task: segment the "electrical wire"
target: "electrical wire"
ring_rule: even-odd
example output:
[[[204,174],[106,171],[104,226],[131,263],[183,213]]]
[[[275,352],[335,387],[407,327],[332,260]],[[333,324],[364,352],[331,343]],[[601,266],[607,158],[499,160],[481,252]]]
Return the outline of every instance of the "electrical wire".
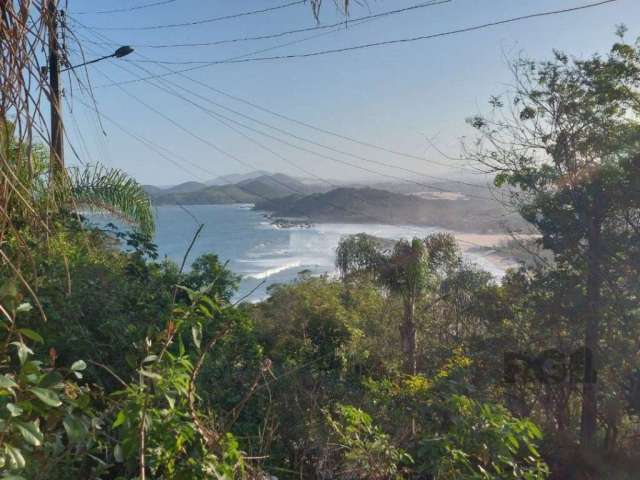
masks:
[[[97,30],[139,31],[165,29],[199,25],[206,24],[259,14],[266,13],[291,7],[306,3],[306,0],[297,0],[291,2],[257,10],[247,11],[240,13],[187,22],[179,23],[157,25],[134,27],[103,27],[93,26],[89,28]]]
[[[438,0],[434,1],[425,2],[407,7],[364,16],[324,25],[318,25],[311,27],[301,28],[274,33],[262,35],[249,36],[203,42],[181,43],[153,44],[132,44],[133,47],[140,48],[160,49],[167,48],[195,47],[212,46],[235,43],[280,38],[286,36],[312,31],[323,30],[335,27],[346,27],[353,22],[357,22],[385,17],[405,13],[411,11],[453,2],[450,0]]]
[[[450,191],[433,185],[404,178],[400,176],[387,174],[330,156],[319,153],[292,143],[252,127],[207,108],[175,92],[149,82],[152,85],[184,101],[220,121],[220,118],[295,149],[335,162],[391,179],[416,184],[426,188],[443,192]],[[429,175],[399,166],[373,160],[328,146],[319,143],[296,135],[284,130],[248,116],[229,108],[189,90],[178,84],[171,82],[172,86],[203,100],[255,122],[301,141],[344,155],[350,156],[357,159],[389,168],[403,170],[412,174],[445,182],[451,182],[477,188],[487,189],[485,187],[470,183],[437,176]],[[468,194],[466,195],[486,201],[491,199],[483,196]],[[138,76],[117,63],[116,66],[132,75]],[[149,108],[153,110],[153,107],[143,103],[136,97],[132,97]],[[137,66],[148,74],[150,72],[142,67]],[[173,123],[175,121],[164,117]],[[130,96],[129,92],[124,92]],[[157,114],[162,114],[156,110]]]
[[[181,71],[174,71],[163,65],[157,65],[166,69],[170,73],[166,75],[176,74],[198,85],[238,102],[246,104],[256,109],[270,114],[277,117],[319,132],[357,144],[388,153],[407,158],[430,162],[438,165],[450,167],[451,165],[446,165],[432,160],[428,160],[424,157],[402,152],[351,137],[310,124],[283,114],[279,113],[233,94],[230,94],[185,74]],[[150,75],[152,76],[142,77],[141,80],[146,80],[152,78],[160,78],[164,75]],[[94,44],[100,44],[103,42],[96,42],[83,36],[84,40]],[[118,82],[119,85],[136,82],[137,80],[126,82]],[[354,23],[365,19],[364,18],[354,20]],[[117,44],[116,42],[108,41],[107,44]],[[285,45],[280,45],[273,48],[279,48]],[[104,85],[108,87],[114,85]]]
[[[148,8],[174,3],[177,0],[164,0],[151,3],[130,7],[116,9],[96,11],[86,11],[74,12],[74,14],[79,15],[109,14],[135,11]]]
[[[492,27],[530,19],[579,11],[617,2],[619,0],[602,0],[597,2],[570,8],[540,12],[472,26],[433,34],[363,44],[346,47],[296,54],[236,59],[225,59],[209,61],[197,61],[193,60],[183,61],[138,60],[137,63],[154,63],[170,65],[195,65],[197,66],[161,75],[166,76],[216,65],[246,63],[307,58],[348,52],[377,47],[401,44],[432,39],[480,30]]]

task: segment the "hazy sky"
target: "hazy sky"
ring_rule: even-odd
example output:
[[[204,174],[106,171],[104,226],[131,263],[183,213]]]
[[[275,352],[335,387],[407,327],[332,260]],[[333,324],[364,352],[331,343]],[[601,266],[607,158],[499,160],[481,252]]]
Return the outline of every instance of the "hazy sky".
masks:
[[[179,0],[149,8],[125,12],[87,13],[154,3],[150,0],[69,1],[69,15],[86,26],[109,28],[87,30],[71,22],[83,45],[88,59],[111,52],[114,46],[89,43],[113,41],[117,44],[136,46],[136,52],[124,59],[109,59],[88,68],[106,136],[102,134],[96,115],[77,86],[66,86],[66,125],[70,141],[83,161],[120,167],[144,183],[171,184],[189,180],[206,180],[216,175],[260,169],[330,179],[375,179],[383,181],[388,178],[302,151],[225,120],[245,137],[183,99],[187,99],[215,112],[303,148],[388,175],[409,176],[403,168],[443,177],[459,178],[464,171],[432,164],[428,160],[452,164],[430,146],[427,137],[442,151],[456,156],[461,136],[470,134],[464,119],[487,109],[488,96],[505,92],[511,79],[505,59],[522,53],[535,59],[548,59],[554,47],[576,56],[606,51],[614,40],[615,25],[625,23],[629,26],[628,40],[639,36],[640,0],[623,0],[586,10],[534,19],[446,37],[323,56],[305,58],[211,65],[184,73],[197,81],[296,119],[367,142],[429,159],[408,159],[314,131],[237,102],[178,75],[156,79],[156,84],[184,98],[169,95],[147,81],[111,86],[107,76],[120,83],[147,75],[140,67],[156,74],[202,66],[198,64],[176,64],[132,63],[150,59],[169,62],[215,61],[266,50],[248,57],[296,54],[437,33],[538,12],[581,6],[595,0],[459,0],[334,29],[310,31],[273,39],[196,47],[150,48],[141,45],[207,42],[281,32],[316,25],[309,6],[303,4],[234,19],[166,29],[128,30],[113,27],[139,27],[191,22],[286,4],[293,0]],[[352,2],[352,19],[418,4],[425,0],[368,0],[366,8]],[[396,165],[401,169],[373,164],[287,136],[285,131],[324,146],[375,161]],[[324,0],[320,24],[333,24],[341,18],[330,0]],[[132,134],[142,136],[166,153],[168,160],[123,132],[107,119],[111,118]],[[219,108],[205,98],[282,130],[274,130]],[[71,149],[67,146],[67,162],[75,163]],[[245,136],[268,148],[259,147]]]

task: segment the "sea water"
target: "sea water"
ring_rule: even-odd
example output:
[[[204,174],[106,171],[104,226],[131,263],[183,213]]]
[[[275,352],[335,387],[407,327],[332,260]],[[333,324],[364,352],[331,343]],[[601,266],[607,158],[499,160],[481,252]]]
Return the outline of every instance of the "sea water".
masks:
[[[170,206],[157,207],[156,232],[155,241],[162,257],[166,256],[180,264],[200,223],[205,225],[188,256],[187,267],[199,256],[205,253],[215,253],[222,262],[227,262],[230,269],[242,277],[236,299],[247,296],[246,301],[258,301],[267,297],[267,288],[274,284],[294,281],[304,269],[314,275],[335,275],[335,250],[341,238],[348,235],[364,232],[378,237],[397,240],[401,238],[424,237],[439,230],[438,228],[369,224],[347,224],[327,223],[315,224],[307,228],[277,228],[260,212],[253,210],[251,205],[201,205],[188,207]],[[503,273],[501,269],[483,260],[482,255],[468,255],[470,259],[497,276]]]

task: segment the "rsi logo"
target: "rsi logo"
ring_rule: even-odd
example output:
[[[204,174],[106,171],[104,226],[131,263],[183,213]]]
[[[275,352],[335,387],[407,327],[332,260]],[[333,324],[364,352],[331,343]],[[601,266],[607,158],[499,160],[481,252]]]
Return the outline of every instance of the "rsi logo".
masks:
[[[585,348],[581,348],[568,355],[554,349],[545,350],[537,355],[523,352],[506,352],[503,357],[504,377],[504,382],[508,384],[525,383],[538,383],[551,384],[570,383],[574,384],[583,383],[595,383],[597,377],[592,352]]]

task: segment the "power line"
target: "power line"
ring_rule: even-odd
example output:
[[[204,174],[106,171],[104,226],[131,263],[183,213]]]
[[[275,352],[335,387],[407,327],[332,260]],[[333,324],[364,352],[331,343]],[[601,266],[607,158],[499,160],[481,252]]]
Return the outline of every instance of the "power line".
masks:
[[[121,91],[131,98],[135,100],[161,117],[179,129],[223,155],[237,162],[250,169],[256,170],[258,168],[250,163],[224,150],[215,144],[204,138],[194,133],[189,129],[185,127],[138,97],[132,94],[122,87],[118,87]],[[275,177],[272,177],[273,181],[281,185],[281,186],[294,193],[303,194],[304,193],[279,180]],[[272,200],[254,193],[254,195],[266,201]],[[99,72],[109,80],[111,80],[108,75],[98,70]]]
[[[201,176],[191,171],[175,160],[174,157],[190,164],[206,173],[215,177],[219,173],[207,169],[174,152],[169,149],[138,134],[133,132],[130,128],[124,126],[112,118],[101,112],[94,106],[90,105],[83,101],[79,100],[81,104],[90,109],[93,110],[115,126],[121,131],[170,163],[189,175],[192,178],[200,180]],[[216,191],[231,201],[229,203],[238,203],[238,199],[222,188]],[[263,200],[268,201],[269,199],[258,194],[252,194]],[[292,190],[295,194],[300,192]],[[179,203],[175,204],[183,208]]]
[[[360,17],[325,25],[318,25],[311,27],[301,28],[269,34],[241,37],[204,42],[161,44],[131,44],[137,48],[150,48],[154,49],[171,48],[213,46],[234,43],[272,39],[279,38],[290,35],[312,31],[322,30],[331,28],[344,26],[347,27],[349,23],[379,18],[404,13],[415,10],[443,4],[449,3],[453,0],[439,0],[426,2],[403,8]]]
[[[198,94],[179,85],[172,82],[171,85],[184,91],[199,99],[207,102],[224,110],[268,128],[301,141],[336,153],[354,158],[365,162],[372,163],[385,167],[403,171],[411,174],[440,181],[444,181],[451,182],[471,187],[484,189],[485,187],[475,184],[427,174],[400,166],[374,160],[326,145],[304,137],[299,136],[288,131],[252,117],[218,103],[207,97]],[[257,133],[273,139],[278,138],[268,135],[261,131],[247,125],[215,112],[216,115],[220,116],[226,120]],[[201,109],[205,109],[184,97],[180,96],[178,97],[197,106]],[[165,78],[164,82],[169,82]],[[287,145],[292,146],[288,142]]]
[[[239,59],[226,59],[210,61],[174,61],[140,60],[135,62],[142,63],[154,63],[170,65],[197,65],[197,66],[162,75],[166,76],[216,65],[295,59],[300,58],[307,58],[342,53],[376,47],[400,44],[443,37],[480,30],[496,26],[525,20],[578,11],[613,3],[619,0],[601,0],[601,1],[570,8],[542,12],[515,17],[483,24],[427,35],[391,40],[369,43],[339,48],[296,54],[262,57],[255,57]]]
[[[325,134],[361,145],[388,153],[403,157],[422,161],[426,160],[433,163],[438,163],[432,160],[428,160],[424,157],[394,150],[386,147],[361,140],[332,131],[326,129],[291,117],[277,112],[243,98],[228,93],[194,78],[183,74],[178,74],[182,77],[219,94],[236,101],[250,106],[258,110],[288,121]]]
[[[130,128],[124,126],[106,114],[100,112],[101,117],[111,123],[124,133],[141,143],[152,151],[190,175],[194,178],[199,178],[198,176],[184,168],[181,164],[177,162],[163,152],[163,150],[169,154],[181,159],[212,175],[218,174],[191,162],[184,157],[138,134],[132,132]],[[348,213],[360,213],[329,202],[325,202],[330,206]],[[467,240],[457,239],[459,243],[466,244],[483,248],[488,248],[484,245],[472,242]],[[97,108],[81,100],[77,100],[87,108],[97,112]],[[237,200],[225,191],[220,189],[220,192],[228,198],[233,201]],[[266,201],[270,201],[271,199],[254,193],[253,195]],[[366,215],[364,216],[370,219],[378,221],[376,218]],[[295,189],[289,188],[289,190],[298,193],[303,193]],[[181,204],[176,203],[176,206],[184,208]],[[328,183],[326,180],[320,179]]]
[[[163,150],[171,155],[193,164],[193,165],[207,173],[212,173],[207,170],[189,161],[185,158],[169,150],[134,132],[129,128],[124,126],[109,116],[100,111],[95,107],[79,99],[77,100],[86,108],[94,111],[111,123],[128,136],[139,142],[181,170],[194,178],[199,178],[199,176],[185,167],[163,152]]]
[[[115,125],[122,131],[128,135],[139,141],[165,159],[174,164],[180,166],[174,160],[157,149],[163,149],[175,155],[164,147],[156,145],[156,149],[153,148],[154,143],[147,140],[140,136],[133,133],[127,128],[124,127],[111,118],[101,113],[103,117]],[[218,148],[198,135],[191,133],[186,129],[162,114],[158,111],[122,88],[119,89],[132,98],[137,100],[142,104],[173,124],[191,135],[195,138],[218,150]],[[302,195],[307,194],[290,185],[280,181],[275,177],[271,177],[273,181],[279,184],[291,192]],[[357,212],[347,209],[342,206],[325,201],[327,205],[342,211],[353,214],[363,215],[362,212]],[[264,201],[269,202],[275,200],[267,197],[255,192],[251,192],[252,195]],[[231,154],[227,154],[231,158],[244,164],[255,170],[257,168],[248,162],[244,162]],[[237,203],[237,199],[233,197],[223,189],[218,190],[233,202]],[[366,219],[378,221],[380,220],[364,213]],[[98,69],[95,69],[105,77],[109,77]],[[92,108],[84,102],[80,102],[88,108]],[[209,172],[213,175],[217,174]]]
[[[248,100],[226,92],[212,86],[185,74],[181,71],[170,70],[167,66],[159,65],[169,72],[168,74],[152,75],[145,77],[138,77],[140,80],[133,80],[115,83],[110,85],[102,85],[109,86],[122,85],[171,75],[175,74],[205,88],[238,102],[246,104],[256,109],[270,114],[277,117],[319,132],[357,144],[388,153],[403,157],[423,161],[427,161],[442,166],[450,167],[451,165],[439,163],[433,160],[429,160],[423,157],[395,150],[369,142],[351,137],[313,125],[308,123],[274,111]],[[365,17],[353,20],[353,22],[360,22],[371,17]],[[83,37],[86,40],[94,44],[101,44],[90,39]],[[271,48],[280,48],[288,44],[283,44]],[[309,37],[298,42],[302,42],[316,37]],[[101,36],[107,40],[109,44],[117,44]],[[80,26],[86,29],[81,23]],[[252,55],[251,53],[242,56]],[[93,34],[100,35],[95,32]],[[147,58],[142,54],[143,58]]]
[[[297,0],[295,1],[257,10],[247,11],[235,14],[228,15],[193,21],[188,22],[168,24],[134,27],[102,27],[94,26],[89,28],[97,30],[142,31],[164,29],[192,26],[211,23],[238,18],[248,16],[270,12],[306,3],[306,0]]]
[[[416,184],[423,187],[443,192],[449,190],[395,175],[390,175],[330,156],[319,153],[292,143],[252,127],[207,108],[177,93],[149,81],[150,84],[169,94],[182,100],[220,121],[220,118],[295,149],[335,162],[391,179]],[[403,170],[412,174],[437,180],[456,183],[477,188],[484,188],[478,185],[442,177],[427,174],[370,159],[334,148],[299,136],[246,115],[222,105],[208,98],[198,94],[178,84],[171,82],[172,86],[219,107],[240,116],[294,138],[301,141],[370,163],[376,164],[389,168]],[[470,194],[466,195],[483,200],[492,200],[486,197]],[[116,66],[133,75],[138,76],[121,65]],[[153,107],[147,105],[136,97],[133,98],[154,111]],[[147,73],[151,73],[146,69],[140,66],[135,66]],[[167,118],[167,120],[175,124],[173,120]],[[117,87],[122,90],[122,86]],[[125,91],[127,95],[131,94]],[[160,116],[162,114],[156,111]]]
[[[95,11],[88,11],[74,12],[74,14],[79,15],[107,14],[126,12],[129,12],[149,8],[173,3],[177,0],[165,0],[131,7],[107,10]]]
[[[182,73],[177,72],[180,76],[217,93],[247,104],[276,116],[304,126],[308,128],[365,146],[407,158],[412,159],[429,162],[440,166],[451,167],[451,165],[432,160],[383,147],[359,140],[358,140],[299,121],[260,106],[248,101],[222,91]],[[209,99],[205,99],[224,109],[248,118],[261,124],[261,122],[215,102]],[[327,32],[295,41],[290,43],[297,43],[335,32]],[[145,80],[162,77],[161,75],[153,76],[141,77],[137,75],[132,75],[142,80]],[[95,35],[105,40],[110,41],[107,37],[96,32],[91,32]],[[106,85],[104,86],[116,86],[125,84],[130,82],[119,82]],[[152,73],[138,65],[133,63],[131,64],[143,70],[148,74]],[[287,44],[271,47],[265,50],[277,49]],[[358,20],[356,26],[360,25],[366,21],[372,21],[370,20]],[[172,73],[171,69],[163,65],[158,65]],[[82,38],[92,43],[97,43],[83,36]],[[424,175],[419,172],[411,171],[410,173],[420,175]],[[249,53],[234,58],[239,58],[253,54]],[[186,89],[172,82],[177,88]],[[278,129],[269,125],[266,125],[270,128]],[[87,29],[81,23],[81,27]],[[123,68],[120,64],[118,68]],[[147,58],[142,54],[143,58]]]
[[[220,118],[258,134],[293,148],[318,157],[391,179],[415,184],[433,190],[448,193],[447,189],[405,178],[400,176],[387,174],[356,164],[314,151],[265,132],[209,109],[178,93],[149,81],[150,84],[163,91],[188,103],[219,121]],[[442,177],[435,176],[374,160],[336,149],[296,135],[262,121],[254,119],[241,113],[223,106],[208,98],[200,95],[172,82],[171,85],[196,97],[243,117],[296,139],[343,155],[350,156],[357,159],[389,168],[401,170],[420,176],[446,182],[450,182],[478,188],[485,188],[478,185]],[[487,197],[466,193],[467,196],[483,200],[492,200]],[[136,97],[132,97],[160,115],[153,107],[147,105]],[[118,68],[128,71],[125,67],[118,64]],[[132,95],[120,87],[127,95]],[[166,117],[167,121],[175,122]]]
[[[235,56],[230,57],[226,60],[233,60],[245,58],[257,54],[280,49],[289,46],[299,44],[304,42],[336,33],[342,30],[341,27],[337,27],[330,31],[317,34],[306,37],[288,42],[276,45],[258,50]],[[97,32],[91,32],[91,29],[76,19],[71,19],[82,28],[92,33],[100,38],[104,39],[111,43],[109,39],[103,35]],[[367,22],[373,20],[361,20],[352,22],[352,28],[362,25]],[[89,39],[83,36],[82,38],[92,44],[102,45],[102,43]],[[114,81],[113,83],[104,85],[101,87],[112,86],[116,83]],[[140,54],[138,54],[144,58],[149,58]]]
[[[261,135],[293,148],[320,158],[328,160],[345,165],[373,174],[391,179],[414,184],[433,190],[444,192],[448,192],[449,190],[425,183],[409,179],[396,175],[388,174],[381,172],[356,164],[314,151],[254,128],[211,110],[179,94],[154,85],[164,91],[183,100],[204,112],[216,117],[220,117],[228,121]],[[314,145],[329,149],[345,155],[353,156],[361,160],[376,164],[390,168],[399,169],[399,167],[368,159],[351,154],[339,151],[315,142],[309,141]],[[456,183],[464,183],[458,181],[417,173],[419,175],[437,179],[441,181],[448,181]],[[466,193],[466,196],[484,200],[491,200],[490,198]],[[297,139],[305,140],[293,135]]]
[[[255,169],[256,167],[247,162],[244,162],[236,157],[224,151],[202,138],[194,134],[157,110],[124,89],[120,87],[121,91],[139,102],[179,128],[199,140],[204,142],[208,145],[223,153],[231,158]],[[374,221],[379,221],[379,218],[364,214],[363,212],[351,210],[344,207],[325,200],[326,204],[334,208],[351,214],[355,214],[359,216],[363,216],[368,219]],[[141,141],[149,148],[153,149],[150,141],[131,133],[128,129],[116,124],[120,129],[129,135]],[[272,178],[275,182],[292,192],[304,195],[307,193],[301,191],[290,185],[280,181],[276,178]],[[267,202],[274,200],[253,192],[253,195]],[[226,192],[226,191],[222,190],[221,193],[234,202],[238,200]],[[161,152],[155,151],[162,156],[162,157],[175,164],[175,162]],[[105,118],[113,123],[117,123],[112,119],[103,115]],[[110,80],[108,76],[99,70],[98,71]],[[167,148],[157,146],[171,153]],[[369,171],[380,175],[384,175],[379,172]],[[326,157],[321,154],[317,154],[323,157],[333,159],[330,157]],[[311,154],[316,152],[309,151]],[[442,189],[435,188],[437,191]],[[361,168],[368,171],[367,168]],[[85,102],[81,102],[86,106]],[[348,165],[355,166],[353,164]]]

